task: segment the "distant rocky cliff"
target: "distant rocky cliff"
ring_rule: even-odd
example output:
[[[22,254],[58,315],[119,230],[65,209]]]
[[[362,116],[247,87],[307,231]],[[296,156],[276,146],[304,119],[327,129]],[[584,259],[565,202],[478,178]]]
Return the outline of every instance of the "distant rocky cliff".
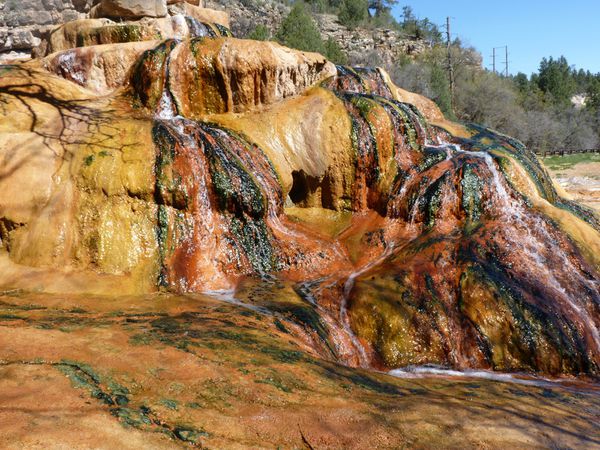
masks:
[[[0,55],[8,56],[12,58],[22,56],[28,56],[33,48],[40,44],[42,36],[56,25],[77,19],[87,17],[92,6],[93,0],[8,0],[0,2]]]
[[[397,59],[401,55],[416,55],[421,53],[429,46],[425,41],[406,37],[400,33],[389,29],[372,29],[358,28],[351,30],[339,23],[337,16],[329,14],[317,14],[315,18],[318,26],[324,39],[333,38],[347,55],[352,63],[365,63],[369,62],[386,65]],[[290,7],[277,0],[205,0],[206,6],[215,9],[225,9],[230,13],[233,33],[238,36],[245,36],[259,24],[264,25],[274,34],[283,20],[289,12]]]
[[[90,11],[100,0],[8,0],[0,3],[0,59],[10,59],[29,56],[33,48],[39,45],[44,35],[56,25],[80,18],[90,17]],[[332,37],[349,57],[352,63],[368,63],[389,64],[401,55],[410,55],[419,54],[427,48],[426,42],[407,38],[396,31],[381,29],[370,30],[361,28],[349,30],[338,22],[336,15],[316,15],[318,25],[324,38]],[[243,37],[260,24],[267,26],[273,35],[289,11],[289,7],[282,3],[274,0],[257,1],[253,0],[206,0],[205,7],[226,10],[231,16],[231,26],[235,35]],[[171,0],[167,3],[175,3]]]

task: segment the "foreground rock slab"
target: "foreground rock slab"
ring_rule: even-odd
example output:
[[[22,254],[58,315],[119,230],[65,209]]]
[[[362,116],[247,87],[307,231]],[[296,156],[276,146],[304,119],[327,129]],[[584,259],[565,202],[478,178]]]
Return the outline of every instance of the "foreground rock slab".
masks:
[[[583,384],[551,384],[530,385],[471,379],[428,378],[406,379],[344,367],[315,358],[303,341],[288,334],[297,326],[285,317],[295,308],[279,290],[265,286],[271,294],[263,296],[263,303],[238,306],[217,297],[160,295],[124,298],[30,294],[17,291],[0,295],[0,447],[5,448],[50,448],[61,446],[84,448],[180,448],[191,444],[211,448],[302,448],[308,445],[321,449],[348,448],[504,448],[547,447],[592,448],[600,445],[594,419],[600,412],[598,388]],[[256,309],[280,305],[279,312],[272,316]]]

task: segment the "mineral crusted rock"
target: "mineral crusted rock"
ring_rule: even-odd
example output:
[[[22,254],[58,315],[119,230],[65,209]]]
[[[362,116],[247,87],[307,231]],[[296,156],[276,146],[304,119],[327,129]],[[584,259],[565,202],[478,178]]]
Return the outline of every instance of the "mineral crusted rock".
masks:
[[[171,90],[182,113],[191,116],[229,112],[243,112],[274,103],[283,99],[300,94],[317,83],[335,74],[335,66],[319,54],[298,51],[289,49],[272,42],[254,42],[229,38],[215,40],[205,43],[193,42],[179,50],[171,62]]]

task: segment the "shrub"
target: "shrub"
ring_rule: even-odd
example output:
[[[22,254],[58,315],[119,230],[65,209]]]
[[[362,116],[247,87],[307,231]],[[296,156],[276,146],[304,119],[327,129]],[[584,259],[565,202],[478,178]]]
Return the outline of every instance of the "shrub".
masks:
[[[348,58],[347,56],[337,42],[330,37],[325,43],[325,55],[328,59],[336,64],[340,65],[344,65],[348,63]]]
[[[255,40],[260,41],[266,41],[271,39],[271,35],[270,30],[264,25],[260,24],[255,27],[253,31],[248,34],[247,39]]]
[[[368,19],[368,0],[344,0],[341,4],[338,16],[341,23],[349,28],[354,28]]]
[[[312,51],[321,53],[325,53],[325,45],[308,9],[303,2],[296,2],[289,14],[282,23],[276,35],[277,41],[286,46],[297,49],[307,51]]]

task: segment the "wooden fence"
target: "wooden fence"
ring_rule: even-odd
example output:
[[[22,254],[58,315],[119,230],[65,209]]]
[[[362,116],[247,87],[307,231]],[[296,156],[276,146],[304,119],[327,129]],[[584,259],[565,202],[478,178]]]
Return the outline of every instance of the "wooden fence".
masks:
[[[589,149],[567,150],[559,150],[541,151],[535,152],[540,156],[544,157],[557,155],[562,156],[575,154],[588,153],[600,153],[600,147],[595,149]]]

